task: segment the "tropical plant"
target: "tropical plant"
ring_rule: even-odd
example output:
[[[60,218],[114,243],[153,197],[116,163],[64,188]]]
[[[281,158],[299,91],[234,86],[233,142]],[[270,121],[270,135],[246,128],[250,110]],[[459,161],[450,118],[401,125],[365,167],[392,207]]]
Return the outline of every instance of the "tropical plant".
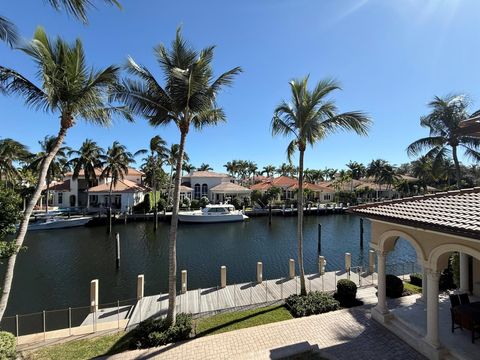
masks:
[[[16,162],[26,161],[31,155],[28,150],[26,146],[10,138],[0,140],[0,180],[3,180],[5,183],[5,187],[10,182],[13,187],[18,179],[20,178],[20,174],[18,170],[15,165]]]
[[[131,58],[128,62],[127,69],[137,80],[125,80],[117,90],[115,99],[125,102],[133,111],[147,117],[152,126],[166,125],[173,122],[178,128],[180,132],[179,150],[176,160],[176,173],[173,198],[173,204],[171,226],[169,234],[169,300],[167,320],[170,324],[175,321],[175,311],[177,272],[176,247],[182,166],[184,162],[184,154],[186,138],[191,126],[199,130],[208,125],[215,125],[220,121],[225,121],[225,115],[222,109],[216,104],[216,96],[223,87],[231,85],[235,76],[242,71],[236,67],[222,74],[216,79],[213,75],[212,64],[214,52],[214,46],[207,47],[199,52],[190,47],[181,36],[181,30],[178,29],[170,50],[162,44],[155,48],[155,56],[161,67],[165,81],[165,86],[161,85],[148,69],[139,65]]]
[[[182,166],[182,171],[186,172],[188,174],[192,173],[194,171],[198,169],[193,165],[185,161],[183,165]]]
[[[33,59],[38,69],[37,74],[40,85],[35,84],[14,70],[0,66],[0,86],[8,94],[16,94],[24,97],[26,105],[46,112],[59,114],[60,122],[60,127],[54,147],[43,162],[34,193],[30,199],[22,220],[15,241],[21,249],[28,225],[29,219],[35,205],[40,197],[49,166],[61,146],[69,128],[73,127],[78,117],[87,121],[104,126],[109,124],[113,113],[120,112],[130,119],[128,113],[122,108],[110,106],[108,102],[108,91],[117,81],[118,68],[111,66],[99,71],[95,71],[86,65],[82,43],[79,39],[72,46],[58,37],[54,42],[50,41],[42,28],[37,28],[32,41],[19,49],[25,53]],[[0,319],[2,318],[6,307],[13,278],[13,274],[16,258],[15,254],[9,258],[0,305]]]
[[[0,16],[0,40],[7,42],[12,48],[18,41],[18,32],[16,27],[11,21],[6,18],[2,16]]]
[[[55,156],[48,167],[45,181],[46,183],[46,192],[45,211],[48,212],[49,190],[51,182],[62,177],[69,169],[68,163],[67,154],[71,149],[67,146],[61,146],[58,150]],[[32,160],[28,167],[36,173],[40,173],[43,163],[50,153],[52,152],[56,142],[56,136],[45,136],[44,140],[39,141],[42,151],[38,152]]]
[[[302,79],[290,81],[291,97],[291,102],[282,101],[275,110],[271,125],[273,135],[280,134],[289,137],[293,137],[287,148],[287,157],[290,162],[295,151],[299,150],[298,185],[298,218],[297,227],[298,249],[298,259],[300,276],[301,294],[306,296],[305,276],[303,258],[303,188],[304,155],[307,145],[313,145],[335,131],[342,130],[352,130],[361,135],[366,135],[370,120],[361,112],[349,112],[338,114],[334,101],[325,98],[340,87],[334,80],[326,79],[318,82],[312,91],[308,89],[308,76]]]
[[[123,180],[125,175],[128,174],[129,164],[134,161],[133,155],[127,151],[126,147],[117,141],[114,141],[111,147],[109,147],[106,153],[105,160],[102,164],[103,170],[101,174],[101,178],[108,179],[110,180],[109,192],[108,215],[108,221],[109,223],[108,232],[111,233],[111,218],[112,194],[113,188],[117,186],[118,181]]]
[[[267,177],[272,177],[276,170],[276,167],[273,165],[267,165],[263,167],[262,170],[261,175],[266,174]]]
[[[209,164],[203,163],[198,167],[198,169],[196,170],[201,171],[212,171],[213,169]]]
[[[461,182],[462,178],[460,164],[458,157],[458,151],[459,147],[463,148],[465,156],[476,161],[480,161],[480,139],[467,135],[462,135],[460,125],[461,122],[479,114],[480,112],[469,114],[468,109],[470,103],[464,95],[449,95],[443,98],[437,96],[428,104],[431,109],[431,113],[425,116],[421,117],[420,122],[421,126],[429,129],[429,136],[415,141],[408,146],[407,150],[408,156],[415,156],[426,150],[426,156],[433,158],[433,167],[435,168],[439,162],[443,161],[451,155],[455,166],[457,188],[461,189]]]
[[[105,158],[104,155],[105,151],[94,141],[90,139],[86,139],[78,150],[72,150],[67,153],[70,158],[72,155],[76,156],[69,161],[73,169],[73,174],[72,179],[77,181],[80,171],[83,170],[85,179],[87,183],[86,193],[87,197],[87,201],[86,208],[89,209],[89,189],[97,178],[96,169],[97,171],[102,167],[102,162]]]
[[[18,194],[13,189],[1,189],[0,191],[0,259],[5,259],[11,256],[17,251],[17,247],[14,241],[8,240],[7,236],[16,233],[16,224],[21,218],[21,200]]]

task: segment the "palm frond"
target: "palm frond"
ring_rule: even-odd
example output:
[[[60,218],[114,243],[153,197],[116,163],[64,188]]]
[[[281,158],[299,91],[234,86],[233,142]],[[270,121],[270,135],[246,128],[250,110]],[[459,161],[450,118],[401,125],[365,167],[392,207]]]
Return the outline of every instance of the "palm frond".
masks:
[[[18,41],[19,35],[18,37],[18,32],[16,27],[11,21],[4,17],[0,16],[0,40],[7,42],[11,47],[15,47],[14,46]]]
[[[415,156],[419,155],[422,151],[437,147],[440,147],[444,145],[446,141],[443,137],[439,136],[437,137],[427,137],[419,139],[410,144],[407,148],[407,152],[408,156]]]
[[[47,0],[53,8],[58,11],[65,9],[67,13],[84,22],[85,24],[87,21],[87,12],[89,8],[94,7],[92,0]],[[119,1],[115,0],[103,0],[105,3],[116,6],[120,9],[122,8]]]

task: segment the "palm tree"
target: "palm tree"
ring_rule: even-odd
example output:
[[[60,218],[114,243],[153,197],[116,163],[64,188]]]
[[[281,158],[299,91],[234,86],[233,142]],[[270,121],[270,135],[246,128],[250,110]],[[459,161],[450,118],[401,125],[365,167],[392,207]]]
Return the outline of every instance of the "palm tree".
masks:
[[[189,174],[197,169],[196,167],[189,163],[185,161],[183,165],[182,166],[182,171],[184,171],[188,174]]]
[[[42,28],[37,28],[33,41],[19,49],[32,57],[38,68],[37,74],[40,85],[38,86],[14,70],[0,66],[0,86],[6,93],[24,96],[26,105],[37,109],[41,109],[47,112],[59,114],[60,122],[60,128],[54,146],[43,162],[34,193],[30,200],[26,209],[15,240],[18,248],[22,247],[31,214],[35,205],[40,197],[49,166],[61,146],[69,128],[73,127],[77,118],[81,118],[87,121],[104,126],[110,125],[111,115],[115,112],[121,112],[130,120],[128,113],[122,108],[109,107],[107,92],[117,81],[118,68],[111,66],[99,71],[95,71],[86,65],[82,43],[79,39],[72,46],[58,37],[52,44]],[[2,297],[0,301],[0,319],[2,318],[6,307],[11,287],[16,259],[16,253],[9,258],[5,277]]]
[[[72,179],[77,181],[80,171],[83,170],[85,179],[87,183],[86,193],[87,199],[86,209],[89,210],[90,201],[89,196],[89,189],[97,178],[95,170],[100,168],[104,159],[104,155],[105,151],[94,141],[90,139],[86,139],[82,144],[78,151],[76,150],[71,150],[68,154],[69,158],[73,155],[77,156],[69,161],[73,168],[73,174]]]
[[[337,108],[333,100],[326,99],[332,92],[340,88],[338,83],[329,79],[319,81],[313,90],[308,90],[308,76],[302,79],[290,81],[290,85],[292,98],[290,103],[283,100],[275,110],[271,125],[273,135],[281,134],[288,137],[293,137],[287,148],[287,155],[289,162],[295,151],[299,150],[298,185],[298,223],[297,227],[298,247],[298,258],[301,286],[301,294],[306,296],[305,275],[303,261],[303,185],[304,155],[307,145],[313,145],[335,131],[342,130],[352,130],[359,134],[366,135],[370,121],[367,116],[360,112],[337,113]]]
[[[154,230],[157,230],[158,224],[158,217],[157,194],[157,189],[156,174],[157,168],[163,164],[166,160],[168,156],[168,150],[166,146],[167,142],[158,135],[156,135],[150,140],[150,144],[149,148],[150,154],[149,158],[152,168],[153,172],[153,176],[151,176],[151,187],[153,191],[154,215]],[[134,156],[148,152],[148,149],[143,149],[136,152]]]
[[[465,96],[461,95],[449,95],[442,98],[437,96],[429,103],[429,107],[432,109],[431,113],[420,118],[420,125],[429,129],[429,136],[415,141],[407,147],[407,152],[409,156],[415,156],[427,149],[427,155],[434,160],[434,164],[440,162],[446,158],[451,154],[455,165],[457,189],[461,189],[461,174],[460,163],[458,157],[458,147],[464,148],[464,155],[476,161],[480,161],[480,139],[467,135],[460,134],[460,124],[461,122],[479,114],[480,112],[469,114],[468,111],[469,102]]]
[[[14,164],[15,162],[24,161],[28,159],[31,155],[28,150],[26,146],[10,138],[0,140],[0,180],[5,181],[5,187],[10,181],[13,187],[15,184],[15,179],[20,179],[20,174]]]
[[[7,42],[12,48],[18,41],[18,32],[16,26],[10,21],[7,18],[0,16],[0,40]]]
[[[281,176],[286,176],[290,175],[293,171],[293,167],[292,164],[282,163],[276,170],[277,174]]]
[[[54,158],[51,162],[48,168],[46,178],[46,193],[45,212],[48,212],[49,192],[50,185],[52,181],[59,178],[65,174],[68,167],[67,153],[72,149],[66,146],[61,146],[58,150]],[[37,173],[41,171],[42,165],[45,160],[55,145],[56,140],[56,136],[45,136],[44,140],[39,142],[42,150],[35,156],[29,165],[29,168],[33,170]]]
[[[133,155],[129,152],[127,150],[125,146],[120,144],[118,141],[114,141],[111,147],[109,147],[106,153],[105,160],[102,165],[103,169],[101,177],[105,179],[110,179],[108,212],[108,233],[111,233],[112,224],[111,223],[112,190],[117,184],[119,180],[123,180],[124,176],[128,173],[129,164],[134,161]]]
[[[198,52],[189,46],[181,36],[181,29],[178,29],[170,50],[163,45],[159,45],[155,50],[155,55],[162,68],[165,85],[161,85],[147,68],[137,65],[131,57],[128,62],[127,69],[137,80],[125,80],[118,90],[116,99],[127,103],[133,111],[147,117],[152,126],[166,125],[172,122],[176,124],[180,132],[179,152],[177,157],[171,226],[169,234],[169,306],[166,320],[171,324],[175,321],[176,275],[177,268],[176,257],[176,246],[181,176],[186,138],[191,126],[199,130],[208,125],[215,125],[226,118],[223,109],[217,106],[216,96],[223,87],[231,85],[235,76],[241,72],[240,68],[236,67],[222,74],[216,79],[213,75],[212,64],[214,52],[214,47],[210,46]]]
[[[168,187],[167,192],[167,208],[170,204],[171,190],[173,180],[176,176],[175,169],[177,161],[179,155],[180,145],[178,144],[172,144],[170,148],[167,152],[166,162],[170,167],[170,171]],[[183,150],[183,161],[182,166],[190,161],[188,154]]]
[[[256,163],[252,161],[248,161],[247,164],[247,169],[249,174],[252,178],[252,185],[254,182],[254,177],[258,169],[258,167]]]
[[[196,170],[201,171],[212,171],[213,169],[209,164],[203,163],[198,167],[198,169]]]
[[[267,165],[263,167],[261,174],[266,174],[267,177],[273,176],[276,170],[276,167],[273,165]]]

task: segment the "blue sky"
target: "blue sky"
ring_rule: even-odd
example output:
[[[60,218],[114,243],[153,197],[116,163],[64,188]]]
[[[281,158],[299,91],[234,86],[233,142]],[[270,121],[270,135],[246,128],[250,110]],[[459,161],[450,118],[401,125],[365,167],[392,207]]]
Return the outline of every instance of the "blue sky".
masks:
[[[419,118],[428,112],[426,105],[434,96],[452,93],[467,93],[473,101],[472,111],[480,108],[479,34],[480,2],[476,0],[305,0],[182,1],[170,2],[154,0],[122,0],[123,11],[98,3],[98,8],[89,12],[89,24],[85,26],[63,13],[57,13],[40,0],[30,0],[27,11],[24,2],[3,2],[0,13],[14,21],[25,38],[31,37],[37,24],[44,26],[50,36],[60,35],[70,40],[80,37],[84,42],[88,63],[98,68],[113,64],[123,64],[128,54],[162,78],[151,49],[159,43],[171,43],[178,25],[182,25],[185,38],[198,49],[211,44],[217,45],[214,67],[217,74],[239,65],[244,70],[233,86],[220,94],[219,101],[227,113],[227,123],[198,132],[190,131],[187,141],[187,151],[194,166],[206,161],[220,172],[226,162],[235,159],[253,160],[261,167],[267,164],[278,165],[286,160],[287,139],[271,137],[270,123],[275,106],[283,99],[289,97],[288,80],[310,74],[311,83],[325,77],[333,77],[342,83],[343,90],[333,94],[341,111],[361,110],[367,112],[374,122],[368,138],[346,133],[335,134],[307,151],[305,162],[309,168],[343,167],[350,159],[366,163],[375,158],[383,158],[396,165],[408,161],[405,149],[413,140],[427,135],[427,131],[419,126]],[[132,151],[147,147],[150,137],[159,134],[171,144],[180,141],[176,127],[151,128],[140,116],[133,125],[118,119],[108,130],[80,122],[67,135],[67,145],[77,148],[85,138],[92,138],[105,147],[117,139]],[[38,151],[37,141],[58,131],[58,115],[44,114],[25,108],[21,99],[0,96],[0,138],[11,137],[28,145],[31,151]],[[23,53],[9,49],[5,44],[0,44],[0,63],[32,78],[36,75],[33,63]]]

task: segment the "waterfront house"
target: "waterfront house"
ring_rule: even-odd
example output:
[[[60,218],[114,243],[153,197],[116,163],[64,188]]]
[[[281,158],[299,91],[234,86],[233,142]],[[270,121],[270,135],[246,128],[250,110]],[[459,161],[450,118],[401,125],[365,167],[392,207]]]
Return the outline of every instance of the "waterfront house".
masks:
[[[480,188],[472,188],[388,201],[354,207],[351,212],[371,220],[371,235],[370,246],[377,252],[378,282],[378,303],[372,311],[372,317],[430,359],[448,358],[469,359],[478,358],[478,341],[473,343],[472,335],[479,336],[480,329],[477,318],[470,318],[476,314],[474,307],[479,305],[472,304],[472,310],[466,307],[456,308],[454,302],[450,303],[448,293],[439,293],[439,282],[441,273],[448,265],[450,257],[455,253],[459,253],[459,288],[457,292],[470,295],[473,301],[480,297]],[[397,242],[401,238],[409,242],[416,251],[417,263],[423,267],[422,290],[422,298],[416,302],[407,302],[393,310],[389,310],[386,300],[386,262],[388,254],[394,250]],[[457,320],[463,325],[463,329],[454,330]]]
[[[53,200],[52,205],[59,208],[79,207],[102,208],[108,206],[108,195],[110,188],[111,178],[101,178],[102,169],[95,169],[96,179],[88,182],[85,178],[84,171],[80,171],[77,179],[73,179],[73,172],[66,173],[61,182],[57,183],[50,187]],[[114,207],[123,211],[134,206],[143,201],[145,194],[149,192],[149,189],[143,185],[143,173],[133,168],[129,168],[123,179],[118,182],[112,189],[112,201]],[[88,189],[89,197],[87,200],[87,190]]]
[[[297,198],[298,186],[298,181],[297,179],[284,176],[280,176],[276,178],[268,178],[250,187],[251,190],[257,190],[264,194],[269,189],[273,187],[281,188],[282,192],[280,196],[280,200],[293,200]],[[317,201],[322,203],[326,203],[334,201],[335,190],[329,187],[305,182],[303,188],[309,190],[307,197],[308,200]]]
[[[234,178],[227,174],[208,171],[194,171],[189,174],[182,177],[182,185],[194,190],[193,191],[193,199],[199,200],[201,198],[205,196],[213,203],[225,202],[234,198],[237,197],[242,199],[249,196],[251,192],[251,190],[242,186],[238,185],[234,183]]]

